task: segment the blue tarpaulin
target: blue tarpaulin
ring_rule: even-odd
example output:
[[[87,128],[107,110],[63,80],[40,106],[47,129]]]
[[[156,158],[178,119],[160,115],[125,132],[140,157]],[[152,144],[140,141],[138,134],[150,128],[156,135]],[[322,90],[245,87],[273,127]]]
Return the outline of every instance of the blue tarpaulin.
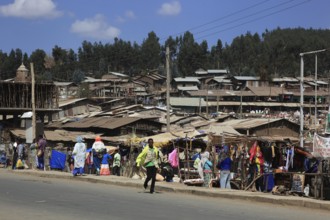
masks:
[[[59,169],[63,170],[65,167],[66,158],[66,154],[64,154],[64,153],[53,150],[52,151],[52,155],[50,159],[50,168],[53,169]]]

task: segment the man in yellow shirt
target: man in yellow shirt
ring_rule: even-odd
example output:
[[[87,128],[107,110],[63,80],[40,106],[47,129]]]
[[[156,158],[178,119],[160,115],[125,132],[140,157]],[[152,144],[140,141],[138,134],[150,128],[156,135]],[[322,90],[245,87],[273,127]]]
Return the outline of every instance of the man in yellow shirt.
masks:
[[[157,148],[153,146],[153,139],[149,138],[151,139],[148,139],[148,143],[142,151],[138,156],[136,160],[136,164],[138,168],[142,165],[141,164],[146,168],[147,172],[147,177],[145,180],[144,185],[144,189],[147,189],[148,185],[148,182],[151,180],[150,194],[154,193],[154,190],[156,178],[156,174],[159,167],[158,162],[159,153]]]

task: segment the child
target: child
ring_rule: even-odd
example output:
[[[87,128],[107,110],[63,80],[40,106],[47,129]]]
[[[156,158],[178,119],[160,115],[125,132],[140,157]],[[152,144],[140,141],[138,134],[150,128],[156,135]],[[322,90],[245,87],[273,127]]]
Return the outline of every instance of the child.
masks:
[[[68,155],[67,164],[68,162],[68,168],[69,170],[67,171],[72,172],[74,168],[74,159],[71,152],[69,152]]]
[[[111,155],[107,153],[105,155],[104,153],[101,164],[100,175],[110,175],[110,173],[109,160],[112,159]]]
[[[87,173],[90,174],[92,173],[93,162],[92,157],[92,153],[91,151],[89,152],[88,153],[86,157],[86,161],[85,163],[87,166]]]

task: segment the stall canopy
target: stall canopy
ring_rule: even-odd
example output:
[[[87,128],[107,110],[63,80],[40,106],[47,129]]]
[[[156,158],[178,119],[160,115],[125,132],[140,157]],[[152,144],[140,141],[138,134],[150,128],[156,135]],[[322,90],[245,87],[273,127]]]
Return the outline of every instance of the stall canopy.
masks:
[[[188,130],[184,131],[180,130],[182,131],[176,131],[163,133],[151,136],[145,137],[140,139],[141,141],[147,143],[147,141],[150,137],[151,138],[154,140],[154,145],[157,147],[162,147],[168,145],[170,141],[176,140],[182,138],[187,138],[189,139],[198,138],[196,137],[201,138],[205,141],[207,141],[207,136],[204,135],[206,134],[201,133],[196,130]]]

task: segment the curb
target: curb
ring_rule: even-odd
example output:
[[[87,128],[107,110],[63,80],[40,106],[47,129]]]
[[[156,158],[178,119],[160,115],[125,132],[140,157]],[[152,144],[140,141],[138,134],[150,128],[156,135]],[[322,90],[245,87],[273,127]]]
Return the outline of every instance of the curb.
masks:
[[[315,209],[322,209],[320,210],[330,211],[330,201],[318,200],[313,199],[309,198],[297,197],[290,197],[274,196],[270,194],[265,194],[263,195],[256,192],[254,195],[246,194],[243,190],[241,194],[235,193],[228,191],[204,189],[192,188],[177,188],[174,186],[164,186],[156,184],[155,188],[159,191],[175,193],[179,193],[207,197],[230,199],[240,200],[245,201],[249,201],[287,206],[301,207]],[[142,181],[136,180],[137,182],[125,181],[126,177],[122,180],[115,179],[109,180],[92,178],[87,176],[81,177],[74,177],[70,175],[64,175],[54,174],[39,172],[33,172],[26,170],[23,172],[18,172],[11,170],[6,171],[14,174],[35,176],[39,177],[52,178],[66,179],[85,182],[107,184],[128,187],[141,188],[143,183]]]

